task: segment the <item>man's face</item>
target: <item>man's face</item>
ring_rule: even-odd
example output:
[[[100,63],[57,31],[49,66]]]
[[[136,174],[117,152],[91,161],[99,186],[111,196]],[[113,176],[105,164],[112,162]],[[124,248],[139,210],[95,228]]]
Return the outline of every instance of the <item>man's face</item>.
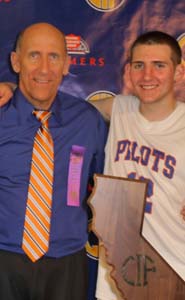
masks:
[[[20,49],[12,54],[11,58],[13,67],[15,72],[19,73],[19,87],[26,98],[36,107],[42,109],[48,109],[51,105],[57,92],[58,87],[61,82],[63,75],[67,74],[68,70],[67,56],[65,52],[64,40],[60,32],[52,26],[40,24],[29,28],[24,34],[21,42]]]
[[[142,104],[163,103],[161,102],[170,103],[174,101],[174,81],[176,74],[177,68],[174,64],[172,60],[172,55],[170,47],[167,45],[139,45],[134,48],[132,60],[130,66],[130,78],[134,94],[139,98]]]

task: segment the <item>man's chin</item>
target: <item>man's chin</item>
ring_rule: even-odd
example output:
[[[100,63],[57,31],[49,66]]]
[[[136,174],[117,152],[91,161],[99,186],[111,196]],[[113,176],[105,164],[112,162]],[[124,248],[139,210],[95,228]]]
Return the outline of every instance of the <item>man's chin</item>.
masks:
[[[156,101],[157,99],[156,94],[146,93],[138,93],[136,96],[144,103],[152,103]]]
[[[49,108],[54,100],[54,97],[48,97],[48,95],[44,95],[34,94],[35,95],[31,95],[33,96],[28,100],[34,107],[39,108],[46,110],[49,109]]]

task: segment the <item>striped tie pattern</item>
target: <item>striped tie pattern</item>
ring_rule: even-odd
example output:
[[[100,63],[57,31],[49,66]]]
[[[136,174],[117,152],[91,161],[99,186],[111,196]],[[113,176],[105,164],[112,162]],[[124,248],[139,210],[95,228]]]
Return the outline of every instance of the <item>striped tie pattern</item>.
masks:
[[[26,209],[23,235],[22,248],[29,258],[34,262],[44,255],[48,250],[49,245],[50,223],[51,216],[52,196],[53,174],[54,156],[53,145],[53,141],[48,128],[48,119],[52,112],[42,111],[34,111],[33,113],[36,117],[41,123],[41,125],[36,134],[34,141],[33,149],[31,166],[30,179],[28,191],[28,196]]]

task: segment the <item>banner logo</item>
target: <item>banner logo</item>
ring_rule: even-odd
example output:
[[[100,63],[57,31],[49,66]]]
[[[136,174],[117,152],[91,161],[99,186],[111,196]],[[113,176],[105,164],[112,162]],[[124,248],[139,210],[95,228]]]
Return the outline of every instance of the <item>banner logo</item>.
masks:
[[[89,48],[86,42],[79,36],[72,34],[68,34],[70,35],[66,35],[66,39],[67,45],[68,54],[80,54],[84,55],[90,52]]]
[[[119,8],[121,6],[125,3],[125,0],[86,0],[86,1],[90,6],[96,10],[104,12],[111,11],[112,11]]]
[[[66,35],[67,50],[70,57],[70,64],[74,66],[85,66],[90,65],[88,66],[96,67],[97,66],[102,67],[105,65],[105,61],[104,57],[94,57],[87,55],[91,52],[90,51],[88,44],[83,40],[81,36],[72,34],[68,34],[70,35]]]

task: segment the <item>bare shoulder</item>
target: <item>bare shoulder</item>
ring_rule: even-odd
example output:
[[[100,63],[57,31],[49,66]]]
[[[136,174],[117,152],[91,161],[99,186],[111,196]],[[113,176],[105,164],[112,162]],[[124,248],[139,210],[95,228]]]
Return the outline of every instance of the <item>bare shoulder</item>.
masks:
[[[110,121],[112,110],[113,104],[115,97],[111,97],[107,98],[98,100],[94,100],[93,102],[93,100],[89,101],[90,103],[98,109],[106,121]]]

